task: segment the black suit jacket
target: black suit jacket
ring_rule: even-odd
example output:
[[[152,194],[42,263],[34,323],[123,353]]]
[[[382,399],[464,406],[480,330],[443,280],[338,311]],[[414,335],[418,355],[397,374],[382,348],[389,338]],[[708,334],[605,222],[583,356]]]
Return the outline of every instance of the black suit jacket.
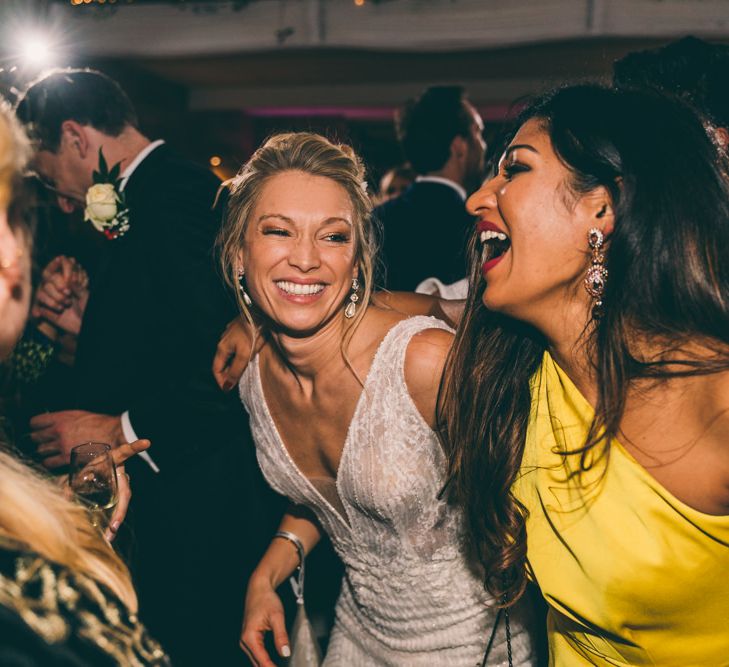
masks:
[[[124,192],[130,213],[130,229],[124,237],[108,242],[108,254],[92,286],[78,345],[76,364],[78,386],[76,404],[83,409],[115,415],[129,409],[132,426],[139,437],[150,438],[153,444],[152,456],[163,470],[191,463],[189,457],[203,455],[221,444],[214,436],[224,427],[230,427],[234,414],[240,417],[239,402],[233,397],[223,396],[215,384],[210,370],[216,342],[225,325],[235,314],[234,305],[223,286],[213,258],[214,241],[220,225],[220,211],[211,210],[220,182],[211,172],[178,159],[163,145],[152,151],[131,175]]]
[[[382,225],[384,237],[382,258],[385,265],[385,276],[380,280],[390,290],[413,291],[421,281],[429,277],[436,277],[446,284],[462,279],[466,274],[466,246],[468,235],[473,229],[474,218],[467,213],[464,202],[456,190],[445,184],[425,181],[416,182],[398,197],[387,202],[374,210]]]
[[[149,452],[162,471],[157,475],[137,456],[127,463],[134,493],[127,526],[133,531],[130,558],[140,600],[140,616],[172,656],[174,665],[245,664],[237,644],[245,583],[268,542],[283,510],[278,500],[266,486],[256,462],[246,414],[235,391],[224,395],[213,381],[211,365],[219,334],[237,312],[217,270],[213,248],[221,222],[221,210],[212,211],[220,181],[209,171],[175,157],[165,145],[154,149],[131,175],[124,192],[130,213],[130,229],[124,237],[108,242],[105,257],[93,283],[78,343],[76,407],[113,415],[128,410],[136,435],[153,441]]]

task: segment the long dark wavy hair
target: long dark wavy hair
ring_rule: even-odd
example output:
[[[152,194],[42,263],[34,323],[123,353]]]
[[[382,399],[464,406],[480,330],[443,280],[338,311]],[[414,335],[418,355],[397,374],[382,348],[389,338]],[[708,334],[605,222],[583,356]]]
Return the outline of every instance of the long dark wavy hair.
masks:
[[[531,118],[540,120],[556,153],[569,172],[567,187],[575,199],[601,185],[612,194],[616,223],[607,248],[608,281],[604,298],[606,314],[598,321],[585,323],[582,343],[594,367],[598,385],[596,414],[581,452],[582,468],[590,467],[588,452],[598,445],[605,448],[618,431],[630,382],[638,378],[662,378],[718,372],[729,368],[729,193],[725,166],[694,113],[678,102],[646,93],[617,91],[587,84],[556,90],[530,104],[517,119],[515,129]],[[510,491],[519,472],[531,409],[530,381],[541,363],[547,343],[536,329],[490,310],[481,302],[485,284],[480,269],[480,248],[473,238],[470,245],[471,278],[466,307],[446,368],[439,414],[440,432],[449,460],[448,493],[463,507],[474,550],[485,569],[485,587],[504,607],[513,604],[524,591],[527,582],[526,509]],[[641,357],[635,342],[639,340],[662,344],[663,353],[650,360]],[[701,343],[712,354],[691,356],[682,345],[689,341]]]

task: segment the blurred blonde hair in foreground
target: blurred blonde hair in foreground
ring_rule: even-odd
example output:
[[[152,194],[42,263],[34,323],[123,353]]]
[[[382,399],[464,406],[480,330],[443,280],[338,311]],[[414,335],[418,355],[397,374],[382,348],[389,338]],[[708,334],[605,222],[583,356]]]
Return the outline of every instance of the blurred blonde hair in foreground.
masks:
[[[10,206],[13,196],[21,185],[24,170],[30,156],[30,144],[8,103],[0,97],[0,208],[6,209]]]
[[[85,509],[64,496],[62,489],[44,474],[29,467],[0,444],[0,539],[2,548],[15,547],[35,553],[109,589],[134,613],[137,608],[137,601],[127,568],[89,520]],[[30,146],[10,107],[4,100],[0,100],[0,235],[6,241],[12,236],[14,253],[11,257],[3,253],[0,280],[3,288],[0,303],[0,321],[13,317],[25,320],[27,310],[14,309],[10,314],[10,300],[5,289],[14,278],[29,283],[28,272],[23,276],[13,276],[11,269],[17,272],[18,257],[26,260],[30,250],[30,235],[22,202],[23,174],[30,155]],[[25,284],[24,289],[29,290],[31,285]]]

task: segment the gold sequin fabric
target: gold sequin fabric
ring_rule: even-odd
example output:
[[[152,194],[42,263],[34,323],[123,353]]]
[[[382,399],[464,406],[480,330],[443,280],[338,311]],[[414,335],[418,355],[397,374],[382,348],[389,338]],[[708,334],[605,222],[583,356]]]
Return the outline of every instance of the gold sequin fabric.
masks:
[[[53,343],[40,334],[36,333],[29,336],[24,336],[17,344],[10,359],[10,363],[18,382],[24,385],[30,385],[36,383],[45,373],[53,358],[55,350]]]
[[[117,664],[125,667],[170,666],[169,659],[157,642],[152,639],[134,614],[130,614],[122,603],[106,589],[87,577],[50,562],[37,555],[7,549],[5,544],[0,544],[0,605],[18,616],[35,634],[46,645],[72,651],[76,648],[85,655],[97,653],[104,664]]]

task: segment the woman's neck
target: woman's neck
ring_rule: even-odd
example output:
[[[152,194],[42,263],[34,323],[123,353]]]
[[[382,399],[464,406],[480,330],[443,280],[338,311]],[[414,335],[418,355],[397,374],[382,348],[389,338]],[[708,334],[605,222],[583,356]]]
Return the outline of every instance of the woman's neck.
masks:
[[[547,340],[549,352],[560,367],[564,370],[581,393],[594,405],[597,398],[596,378],[593,363],[589,356],[589,337],[593,330],[594,325],[589,315],[591,305],[578,299],[566,304],[558,311],[554,310],[547,323],[537,326]]]
[[[300,337],[281,332],[275,332],[270,335],[275,343],[274,347],[287,369],[295,375],[300,381],[307,379],[312,380],[323,371],[335,365],[344,365],[344,361],[340,352],[344,334],[344,323],[339,313],[320,329],[308,336]]]

